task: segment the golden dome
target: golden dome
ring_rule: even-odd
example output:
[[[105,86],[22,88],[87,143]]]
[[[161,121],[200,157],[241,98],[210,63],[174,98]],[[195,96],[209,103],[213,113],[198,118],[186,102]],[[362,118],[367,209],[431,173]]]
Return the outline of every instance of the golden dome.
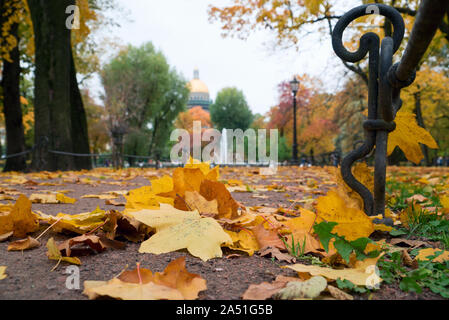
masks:
[[[209,93],[209,92],[208,88],[204,82],[198,79],[192,79],[188,84],[189,89],[191,93]]]

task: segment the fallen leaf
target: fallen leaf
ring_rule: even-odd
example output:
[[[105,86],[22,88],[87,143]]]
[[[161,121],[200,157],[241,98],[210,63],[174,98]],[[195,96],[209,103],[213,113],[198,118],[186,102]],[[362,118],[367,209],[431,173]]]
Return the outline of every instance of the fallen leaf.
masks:
[[[262,250],[267,247],[276,247],[280,249],[284,250],[286,249],[285,245],[281,239],[280,238],[278,232],[272,229],[267,229],[262,225],[264,224],[260,224],[255,227],[252,230],[255,236],[259,246],[260,250]]]
[[[58,245],[58,248],[61,253],[68,257],[72,256],[72,248],[80,244],[89,246],[93,250],[97,252],[101,252],[105,250],[106,246],[101,242],[99,237],[95,235],[82,235],[77,237],[72,238],[63,242]]]
[[[136,189],[129,191],[129,195],[125,195],[126,201],[126,211],[136,211],[144,209],[158,208],[160,203],[164,203],[173,205],[174,203],[173,198],[162,196],[162,194],[171,192],[173,189],[173,179],[168,176],[164,176],[163,178],[157,179],[151,181],[152,186],[146,186]]]
[[[108,281],[85,281],[83,294],[87,295],[91,299],[95,299],[104,296],[124,300],[183,300],[183,296],[178,290],[164,286],[158,285],[152,282],[144,284],[139,284],[124,282],[115,278]]]
[[[200,193],[207,201],[217,200],[219,216],[221,218],[236,219],[239,215],[239,210],[241,207],[238,202],[234,200],[230,192],[226,188],[225,184],[215,181],[207,180],[203,180],[200,186]]]
[[[5,266],[0,266],[0,280],[2,280],[6,278],[7,276],[6,271],[7,267]]]
[[[29,236],[25,239],[19,240],[9,243],[7,250],[10,251],[19,251],[31,249],[35,248],[40,246],[40,245],[39,241]]]
[[[191,300],[197,299],[199,292],[207,289],[206,281],[200,276],[196,274],[189,273],[186,269],[185,264],[185,257],[182,257],[170,262],[162,273],[155,273],[153,280],[156,284],[164,285],[169,287],[174,288],[180,291],[184,299]]]
[[[33,203],[52,204],[58,204],[59,202],[59,201],[56,196],[56,194],[31,194],[29,200]]]
[[[265,247],[264,249],[259,251],[260,256],[265,257],[263,256],[271,255],[272,258],[276,258],[278,261],[289,262],[287,263],[292,263],[296,262],[296,259],[290,255],[286,253],[282,253],[277,247]]]
[[[183,257],[170,262],[162,273],[157,272],[153,274],[149,269],[140,268],[133,270],[123,272],[119,277],[108,282],[87,282],[87,288],[85,283],[85,293],[92,299],[101,296],[107,295],[115,298],[128,299],[163,299],[192,300],[197,299],[199,292],[207,289],[206,281],[198,275],[188,272],[185,267],[185,258]],[[134,286],[127,286],[124,284],[131,284]],[[129,297],[136,296],[133,298]]]
[[[347,207],[343,199],[334,191],[330,190],[326,196],[318,198],[316,207],[318,216],[317,223],[321,222],[324,220],[328,222],[335,222],[339,224],[334,227],[332,232],[345,237],[347,241],[352,241],[364,237],[369,237],[374,231],[374,226],[370,218],[361,210]]]
[[[406,199],[407,202],[423,202],[428,200],[428,198],[420,194],[416,194]]]
[[[47,257],[52,260],[63,261],[67,262],[71,264],[81,265],[81,261],[76,257],[63,257],[60,251],[55,243],[53,238],[50,238],[47,243],[47,249],[48,249],[47,253]]]
[[[133,217],[131,215],[113,210],[110,210],[106,215],[106,220],[101,229],[105,232],[105,236],[113,241],[117,236],[122,236],[130,241],[137,242],[142,241],[147,233],[149,228],[144,225]]]
[[[10,232],[5,233],[1,235],[0,236],[0,242],[6,241],[7,240],[13,235],[14,231],[10,231]]]
[[[216,199],[209,201],[207,200],[196,191],[190,192],[192,191],[185,191],[185,200],[187,204],[191,210],[196,209],[201,215],[213,217],[219,214],[218,209],[218,204]]]
[[[259,246],[257,241],[254,235],[251,231],[244,229],[246,230],[241,230],[237,233],[229,230],[223,230],[232,238],[232,244],[225,244],[224,246],[234,250],[238,250],[246,252],[251,257],[254,253],[254,252],[259,250]]]
[[[59,213],[55,216],[47,215],[40,213],[40,219],[46,221],[50,224],[54,224],[58,219],[60,221],[52,227],[53,231],[58,232],[62,232],[66,230],[76,233],[81,234],[91,231],[103,224],[106,218],[106,211],[102,210],[98,207],[94,211],[73,215],[69,214]]]
[[[267,282],[263,282],[259,284],[251,284],[245,292],[242,297],[243,300],[265,300],[270,298],[280,290],[285,287],[288,282],[297,281],[302,281],[301,279],[279,275],[276,277],[275,281],[271,282],[272,283]]]
[[[74,204],[77,200],[64,195],[63,193],[57,193],[56,196],[57,201],[58,199],[58,203],[70,204]]]
[[[185,248],[193,255],[200,258],[204,261],[217,257],[221,257],[222,253],[220,245],[226,243],[232,243],[232,240],[228,234],[224,232],[222,228],[214,218],[203,218],[199,215],[198,211],[188,212],[175,209],[171,205],[160,203],[160,210],[142,210],[140,211],[131,213],[137,220],[155,229],[157,233],[142,243],[139,252],[144,253],[151,253],[158,254],[170,252]]]
[[[449,260],[449,251],[444,251],[439,249],[427,248],[419,251],[418,255],[414,258],[417,260],[424,261],[428,261],[429,259],[428,257],[436,255],[437,252],[439,252],[443,251],[443,253],[437,257],[432,260],[434,262],[444,263],[444,262]]]
[[[398,238],[393,238],[395,239],[391,239],[390,244],[393,245],[397,245],[404,244],[412,248],[413,249],[423,246],[427,246],[430,245],[426,242],[417,240],[413,240]]]
[[[345,279],[354,283],[355,285],[364,286],[368,283],[368,279],[371,274],[364,271],[367,270],[353,269],[346,268],[344,269],[334,269],[312,265],[294,264],[296,265],[292,265],[283,267],[284,268],[289,268],[298,272],[299,273],[308,273],[314,276],[320,275],[332,280],[340,279],[345,280]],[[383,281],[379,277],[379,281]]]
[[[20,195],[13,207],[12,207],[8,213],[4,212],[0,212],[0,234],[4,234],[13,231],[13,234],[15,237],[22,238],[26,237],[26,234],[37,231],[39,227],[38,216],[31,211],[31,201],[24,195]]]
[[[353,296],[352,296],[341,290],[331,285],[328,285],[327,288],[332,297],[333,297],[338,300],[354,300]]]
[[[337,194],[344,200],[347,207],[362,210],[364,210],[364,204],[363,200],[359,194],[354,190],[346,184],[342,177],[340,169],[337,172],[337,181],[338,187],[334,189]],[[353,176],[369,190],[373,193],[374,187],[374,181],[373,170],[364,163],[359,162],[354,165],[351,169]]]
[[[122,206],[126,206],[126,202],[124,202],[116,201],[112,199],[113,200],[105,200],[105,204],[107,205]]]
[[[319,296],[321,292],[325,290],[327,286],[327,281],[324,277],[320,276],[315,276],[307,280],[302,282],[294,281],[287,283],[286,287],[282,289],[273,296],[274,298],[283,300],[306,299],[313,299]]]
[[[402,262],[405,266],[412,267],[413,265],[413,260],[408,253],[407,250],[403,249],[401,253],[402,258]]]
[[[89,198],[95,198],[103,200],[109,200],[116,199],[117,197],[117,196],[110,194],[87,194],[89,195],[84,195],[81,197],[82,199]]]

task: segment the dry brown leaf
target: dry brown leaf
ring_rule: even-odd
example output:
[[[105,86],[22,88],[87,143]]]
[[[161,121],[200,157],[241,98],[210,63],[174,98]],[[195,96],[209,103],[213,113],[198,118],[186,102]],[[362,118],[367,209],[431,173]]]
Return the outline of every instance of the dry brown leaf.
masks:
[[[327,288],[332,297],[333,297],[338,300],[354,300],[353,296],[352,296],[341,290],[331,285],[328,285]]]
[[[197,299],[199,292],[207,289],[206,281],[198,275],[190,273],[185,269],[185,258],[183,257],[170,262],[162,273],[157,272],[153,274],[151,270],[138,267],[137,269],[123,272],[118,279],[114,279],[107,282],[98,283],[93,282],[93,287],[88,282],[88,287],[84,293],[89,295],[91,299],[101,296],[107,295],[115,298],[128,299],[163,299],[192,300]]]
[[[205,180],[201,182],[200,190],[200,194],[208,201],[216,200],[218,204],[218,210],[220,218],[234,219],[239,216],[239,210],[242,206],[238,202],[234,200],[230,192],[226,188],[225,184],[215,181]]]
[[[280,238],[278,232],[272,229],[268,230],[264,228],[263,224],[260,224],[255,227],[252,230],[254,234],[259,245],[260,250],[262,250],[267,247],[276,247],[282,250],[286,249],[285,245],[281,239]]]
[[[19,251],[32,249],[40,246],[40,242],[32,237],[28,236],[26,239],[18,240],[10,243],[8,246],[7,250],[10,251]]]
[[[272,283],[267,282],[263,282],[259,284],[251,284],[245,292],[242,297],[243,300],[265,300],[271,298],[275,294],[285,287],[288,282],[295,281],[302,281],[301,279],[279,275],[276,277],[275,281],[271,282]]]
[[[259,252],[260,256],[265,257],[263,256],[271,255],[272,258],[276,258],[278,261],[282,261],[290,263],[295,263],[296,259],[292,256],[286,253],[282,253],[277,247],[272,247],[268,246],[270,247],[266,247]]]
[[[185,191],[185,201],[191,210],[197,210],[203,216],[208,216],[213,217],[219,214],[218,209],[218,204],[216,199],[209,201],[207,200],[196,191]]]
[[[416,240],[412,240],[400,238],[393,238],[395,239],[391,239],[390,244],[393,245],[405,244],[413,249],[424,246],[429,246],[429,243],[424,241]]]

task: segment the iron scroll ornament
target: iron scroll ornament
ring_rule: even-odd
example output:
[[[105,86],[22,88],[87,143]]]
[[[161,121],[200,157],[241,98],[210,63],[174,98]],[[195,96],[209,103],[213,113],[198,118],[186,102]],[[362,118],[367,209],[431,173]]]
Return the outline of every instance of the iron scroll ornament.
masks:
[[[371,4],[357,7],[344,14],[334,28],[332,36],[332,43],[335,53],[344,61],[353,63],[362,60],[369,54],[368,117],[363,124],[365,132],[365,139],[362,145],[347,155],[343,160],[341,166],[342,179],[363,198],[364,210],[367,215],[372,216],[381,214],[385,218],[385,191],[387,160],[387,150],[388,134],[396,129],[394,121],[397,111],[401,108],[400,89],[409,85],[414,81],[414,76],[407,81],[399,84],[395,82],[393,87],[389,80],[391,74],[398,66],[392,64],[394,54],[398,51],[404,36],[405,27],[403,18],[397,10],[389,6],[381,4]],[[381,43],[378,34],[370,32],[363,35],[360,40],[360,45],[357,51],[351,53],[344,47],[342,39],[344,31],[352,21],[360,17],[375,14],[384,16],[391,22],[394,31],[392,37],[386,36]],[[364,185],[354,177],[351,171],[352,165],[358,160],[363,159],[375,149],[374,188],[374,194]],[[393,222],[384,219],[383,222]]]

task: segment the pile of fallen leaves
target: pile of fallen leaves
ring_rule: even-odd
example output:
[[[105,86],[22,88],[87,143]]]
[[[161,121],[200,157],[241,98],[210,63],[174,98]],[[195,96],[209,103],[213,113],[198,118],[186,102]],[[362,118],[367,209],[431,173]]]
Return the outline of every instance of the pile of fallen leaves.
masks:
[[[0,241],[17,238],[9,243],[8,250],[30,250],[41,245],[39,240],[45,232],[77,235],[57,244],[52,236],[46,244],[48,258],[56,261],[55,269],[61,262],[81,265],[81,256],[110,250],[125,249],[127,241],[141,243],[139,253],[161,254],[185,249],[192,255],[204,261],[223,257],[222,247],[234,250],[236,256],[243,254],[252,255],[257,254],[283,263],[282,267],[297,271],[297,277],[278,276],[273,282],[250,285],[242,299],[309,299],[331,297],[338,299],[354,299],[349,293],[377,288],[383,280],[377,269],[378,262],[398,250],[411,267],[435,253],[435,249],[426,246],[412,259],[408,253],[416,247],[407,250],[398,245],[402,241],[386,241],[387,236],[377,241],[369,237],[375,232],[385,235],[410,226],[412,214],[435,214],[445,216],[449,211],[448,195],[441,175],[424,177],[418,183],[437,184],[432,190],[433,196],[437,191],[438,203],[433,202],[427,197],[414,194],[404,200],[402,196],[391,192],[388,198],[389,203],[399,203],[404,206],[387,210],[387,215],[395,221],[395,228],[372,223],[376,217],[369,217],[364,213],[362,199],[348,187],[337,173],[336,179],[327,184],[337,186],[318,198],[292,199],[290,208],[274,208],[263,206],[245,207],[233,198],[231,192],[263,192],[269,190],[286,193],[295,188],[315,194],[323,194],[315,180],[306,178],[306,185],[284,187],[281,183],[268,186],[246,185],[239,180],[220,180],[219,167],[210,168],[209,163],[197,163],[192,160],[182,168],[177,168],[169,175],[151,179],[151,185],[128,191],[118,191],[100,195],[84,195],[83,198],[95,197],[114,205],[125,207],[122,211],[96,209],[92,211],[73,215],[60,213],[55,216],[32,210],[32,203],[73,203],[77,200],[66,196],[64,191],[44,194],[20,195],[14,204],[0,205]],[[136,270],[126,271],[108,281],[84,281],[84,294],[93,299],[104,296],[120,299],[196,299],[200,291],[207,289],[206,279],[186,271],[184,258],[170,262],[163,273],[154,273],[137,265]],[[361,162],[352,168],[354,176],[372,191],[373,185],[372,170]],[[11,177],[10,182],[34,185],[38,183],[18,175]],[[34,238],[27,235],[39,231],[40,225],[48,226],[40,235]],[[409,176],[393,169],[396,181]],[[126,179],[136,177],[120,170],[116,175]],[[0,281],[6,277],[6,267],[0,265]],[[125,195],[126,203],[114,202],[117,195]],[[444,262],[449,258],[449,252],[445,251],[438,259]],[[256,171],[250,175],[263,178],[263,172]],[[83,183],[93,184],[98,182],[84,178]],[[65,181],[80,179],[74,174]],[[10,199],[7,192],[2,194],[4,200]],[[326,168],[331,174],[336,173],[332,168]]]

